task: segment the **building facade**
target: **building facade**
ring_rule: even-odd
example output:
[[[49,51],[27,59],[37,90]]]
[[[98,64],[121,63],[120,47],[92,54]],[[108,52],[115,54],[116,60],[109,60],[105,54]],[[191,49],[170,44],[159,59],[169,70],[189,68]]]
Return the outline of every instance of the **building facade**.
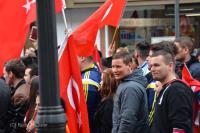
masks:
[[[127,4],[120,24],[119,29],[107,26],[99,31],[96,43],[97,43],[99,50],[100,48],[105,56],[109,45],[114,38],[118,47],[131,46],[140,41],[146,40],[151,43],[154,43],[163,40],[173,40],[175,37],[175,21],[174,8],[175,0],[127,0]],[[200,0],[180,0],[179,2],[180,10],[179,8],[180,18],[180,36],[187,36],[191,37],[194,41],[196,49],[200,47],[200,14]],[[67,0],[65,13],[67,21],[67,27],[72,31],[96,10],[106,0]],[[58,41],[61,44],[64,37],[64,32],[65,26],[63,20],[62,14],[58,14],[57,17]],[[116,29],[117,34],[113,39],[113,36]]]

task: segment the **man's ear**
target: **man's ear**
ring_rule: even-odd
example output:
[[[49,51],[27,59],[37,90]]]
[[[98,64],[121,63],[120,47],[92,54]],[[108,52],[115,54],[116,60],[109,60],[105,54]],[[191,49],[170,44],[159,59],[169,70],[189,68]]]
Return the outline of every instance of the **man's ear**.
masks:
[[[136,50],[134,56],[136,58],[138,58],[140,56],[138,52]]]
[[[129,61],[128,66],[132,72],[132,63],[130,62]]]
[[[174,66],[175,67],[173,62],[170,62],[169,65],[170,70],[174,70]]]
[[[190,53],[190,50],[187,48],[185,48],[183,49],[185,53]]]
[[[13,79],[14,78],[14,74],[11,72],[9,72],[8,75],[9,79]]]

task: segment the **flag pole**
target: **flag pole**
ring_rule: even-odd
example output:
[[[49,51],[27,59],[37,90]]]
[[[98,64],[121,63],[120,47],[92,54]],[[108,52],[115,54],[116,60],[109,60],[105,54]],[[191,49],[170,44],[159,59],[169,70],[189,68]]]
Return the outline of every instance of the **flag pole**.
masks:
[[[64,22],[64,23],[66,30],[68,29],[67,22],[66,23],[66,18],[64,8],[62,8],[62,14]]]
[[[65,26],[66,29],[68,29],[68,26],[67,25],[65,12],[66,6],[65,0],[62,0],[63,5],[62,10],[62,14]]]
[[[111,42],[112,45],[114,42],[114,40],[116,36],[117,31],[119,28],[119,23],[117,27],[115,27],[115,31]],[[119,20],[121,20],[124,13],[127,2],[128,1],[125,1],[125,5],[122,12],[123,12],[120,17],[121,19]]]
[[[66,5],[65,0],[62,0],[63,4],[62,10],[62,14],[64,23],[66,30],[65,28],[66,32],[64,30],[65,34],[65,37],[63,41],[60,46],[59,50],[58,51],[58,62],[60,60],[61,56],[62,55],[67,44],[69,33],[66,19],[65,11],[64,10],[66,9]]]
[[[119,27],[115,27],[114,35],[113,35],[112,39],[111,44],[113,44],[115,39],[118,28]]]

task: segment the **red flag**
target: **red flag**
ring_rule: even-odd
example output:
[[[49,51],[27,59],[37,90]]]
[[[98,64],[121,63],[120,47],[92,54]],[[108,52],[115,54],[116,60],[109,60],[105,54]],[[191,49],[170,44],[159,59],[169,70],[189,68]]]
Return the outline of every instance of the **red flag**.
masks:
[[[21,52],[23,48],[26,38],[29,29],[29,25],[25,25],[26,21],[26,10],[23,6],[26,2],[26,0],[0,0],[0,19],[1,17],[0,26],[0,46],[1,44],[0,53],[0,77],[2,74],[3,66],[5,62],[11,59],[20,57]]]
[[[1,46],[0,59],[0,77],[2,74],[3,66],[5,62],[11,59],[15,58],[19,58],[25,43],[26,37],[29,30],[29,24],[34,21],[35,21],[36,18],[35,13],[36,15],[35,2],[37,0],[0,0],[0,19],[1,17],[0,26],[0,42]],[[62,10],[62,0],[56,0],[56,6],[57,12]]]
[[[83,90],[81,77],[79,65],[77,59],[77,57],[74,50],[75,49],[71,42],[71,38],[69,38],[67,45],[63,45],[60,47],[59,56],[59,67],[60,87],[60,93],[62,98],[64,99],[67,111],[66,114],[67,114],[68,122],[68,126],[71,133],[89,133],[89,128],[88,115],[87,111],[86,102],[84,98],[84,94]]]
[[[197,80],[193,78],[188,69],[185,63],[182,70],[182,78],[191,88],[195,94],[200,92],[200,82]],[[199,128],[200,122],[200,105],[197,100],[197,98],[195,98],[193,102],[193,132],[195,133],[199,133],[200,131],[200,126]]]
[[[27,4],[26,2],[26,5],[22,6],[26,8],[27,16],[27,20],[26,24],[29,24],[35,21],[36,19],[36,0],[26,0]],[[62,0],[55,0],[55,7],[56,13],[60,12],[62,10],[63,4]]]
[[[109,8],[108,9],[104,15],[101,21],[102,21],[100,27],[102,27],[106,25],[110,25],[114,27],[117,27],[119,24],[120,20],[122,16],[122,14],[124,10],[126,4],[126,0],[109,0],[105,3],[109,4]]]
[[[125,6],[125,0],[108,0],[96,11],[85,21],[72,33],[72,42],[76,47],[77,52],[79,56],[87,56],[85,57],[92,55],[96,38],[98,30],[102,27],[106,25],[108,25],[117,26],[122,15],[122,10]]]
[[[200,82],[197,80],[193,78],[188,69],[185,63],[182,70],[182,77],[183,81],[185,81],[192,89],[194,93],[198,91],[200,91]]]
[[[102,66],[101,59],[97,46],[95,45],[93,53],[93,58],[94,62],[98,65],[99,68],[101,72],[102,70]]]

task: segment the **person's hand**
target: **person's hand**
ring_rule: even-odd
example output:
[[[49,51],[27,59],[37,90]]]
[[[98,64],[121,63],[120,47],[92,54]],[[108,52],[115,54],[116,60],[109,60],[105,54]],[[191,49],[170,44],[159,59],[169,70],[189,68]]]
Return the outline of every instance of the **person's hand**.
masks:
[[[30,132],[34,129],[35,125],[35,121],[34,120],[30,120],[28,124],[26,129],[28,133],[29,132]]]
[[[67,35],[68,31],[68,29],[65,29],[64,32],[65,35]]]
[[[116,46],[115,41],[109,45],[108,56],[109,57],[113,55],[116,49]]]
[[[38,47],[38,41],[37,40],[35,41],[32,40],[31,42],[34,48],[37,49]]]

